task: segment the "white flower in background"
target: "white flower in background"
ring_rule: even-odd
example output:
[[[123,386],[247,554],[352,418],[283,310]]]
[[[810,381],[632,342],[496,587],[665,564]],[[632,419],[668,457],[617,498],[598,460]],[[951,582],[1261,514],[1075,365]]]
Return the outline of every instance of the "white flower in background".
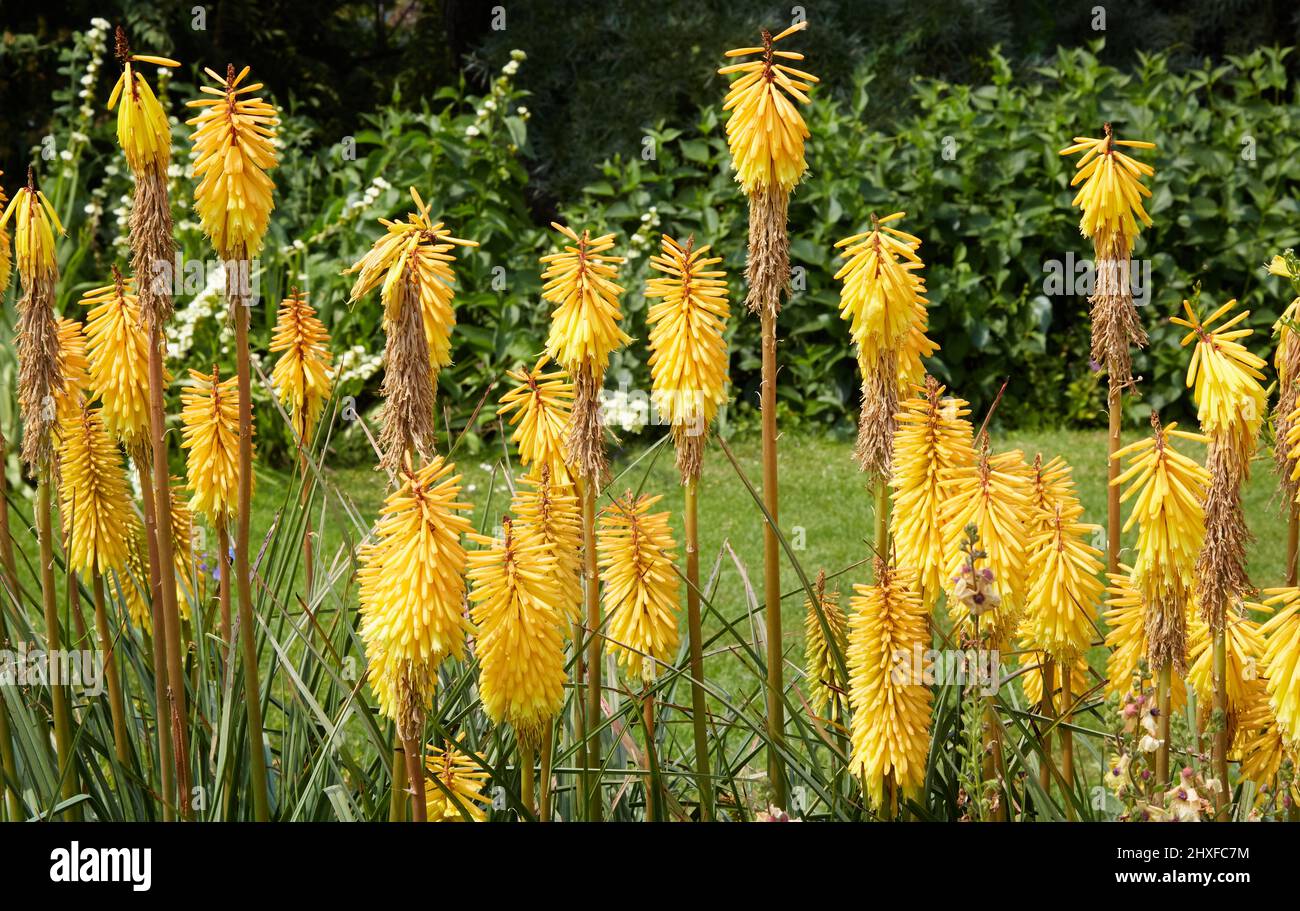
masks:
[[[471,138],[479,136],[480,132],[478,128],[474,125],[470,125],[465,132],[466,137]]]
[[[523,61],[527,59],[527,55],[523,50],[517,49],[513,49],[511,52],[511,57],[513,61]]]
[[[502,69],[502,72],[507,75],[513,76],[518,72],[519,64],[517,60],[512,59],[512,60],[506,63]]]

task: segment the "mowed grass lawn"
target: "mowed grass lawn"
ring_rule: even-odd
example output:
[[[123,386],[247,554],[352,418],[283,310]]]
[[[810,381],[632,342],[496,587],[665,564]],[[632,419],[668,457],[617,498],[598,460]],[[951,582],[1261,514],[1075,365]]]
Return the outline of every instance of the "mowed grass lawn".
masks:
[[[852,443],[815,436],[784,435],[780,442],[780,524],[809,580],[822,568],[832,578],[829,587],[849,592],[853,584],[868,581],[873,512],[871,493],[851,456]],[[706,632],[721,630],[720,614],[751,640],[750,604],[762,602],[762,515],[736,470],[716,443],[707,454],[700,494],[701,574],[706,582],[714,577],[713,614],[706,609]],[[350,574],[349,553],[373,521],[384,499],[384,475],[366,468],[328,469],[324,500],[316,505],[325,519],[318,553],[343,577]],[[1060,431],[1048,433],[1011,433],[993,438],[995,452],[1019,448],[1030,463],[1040,451],[1045,459],[1060,453],[1073,467],[1087,522],[1105,524],[1106,443],[1103,431]],[[1285,582],[1286,527],[1271,461],[1262,450],[1245,493],[1245,511],[1254,535],[1249,566],[1252,582],[1262,588]],[[631,489],[664,496],[659,507],[670,511],[681,555],[681,492],[670,443],[654,448],[654,438],[617,456],[614,465],[616,480],[606,490],[605,497]],[[509,503],[498,444],[491,455],[459,459],[467,500],[475,504],[474,523],[489,530]],[[783,622],[786,654],[792,669],[803,664],[803,592],[791,562],[782,558]],[[287,497],[289,475],[260,470],[253,540],[257,541]],[[706,675],[724,685],[739,684],[736,659],[727,653],[735,639],[722,636],[706,662]],[[746,438],[729,443],[742,470],[757,490],[761,477],[759,440]],[[1200,447],[1179,442],[1186,454],[1203,460]],[[1102,668],[1100,649],[1091,656],[1093,667]],[[1134,545],[1135,532],[1124,536],[1126,549]],[[355,585],[350,585],[344,600],[355,601]],[[752,675],[747,675],[746,696],[753,687]]]

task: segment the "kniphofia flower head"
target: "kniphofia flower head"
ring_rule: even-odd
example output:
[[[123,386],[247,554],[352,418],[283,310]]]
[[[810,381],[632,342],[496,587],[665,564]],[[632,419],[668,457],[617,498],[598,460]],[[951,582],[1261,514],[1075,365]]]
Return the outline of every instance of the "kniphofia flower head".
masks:
[[[129,445],[142,442],[147,434],[150,420],[149,401],[148,333],[143,323],[141,308],[130,279],[124,278],[114,269],[114,283],[90,290],[80,300],[81,305],[89,308],[85,322],[90,389],[101,399],[104,424],[116,438]],[[171,377],[164,367],[164,382],[170,382]]]
[[[657,676],[657,663],[671,661],[679,642],[677,615],[678,610],[679,578],[674,566],[676,555],[667,512],[651,513],[651,508],[663,498],[659,496],[635,496],[629,492],[602,511],[596,536],[603,601],[612,648],[631,679],[649,682]]]
[[[419,303],[432,368],[435,374],[450,363],[450,336],[456,321],[452,305],[455,276],[451,266],[457,259],[452,252],[456,247],[477,247],[477,242],[454,237],[442,222],[432,222],[430,208],[412,186],[409,191],[416,208],[404,221],[379,220],[386,230],[366,254],[343,274],[358,274],[350,293],[350,301],[355,302],[379,286],[387,324],[398,323],[406,294],[413,292]]]
[[[559,596],[557,606],[568,619],[575,622],[580,618],[583,593],[581,581],[583,536],[580,504],[572,482],[567,480],[554,480],[547,465],[542,465],[539,469],[520,479],[511,507],[516,519],[516,528],[525,527],[545,541],[556,559],[555,576]]]
[[[56,360],[59,382],[53,395],[56,413],[61,421],[66,417],[80,415],[89,386],[88,364],[85,335],[81,322],[61,317],[58,321],[58,347]]]
[[[117,106],[117,138],[133,173],[140,175],[152,169],[164,173],[170,160],[171,133],[167,115],[136,64],[143,63],[166,67],[179,67],[179,62],[162,56],[131,54],[123,28],[118,27],[116,31],[117,56],[123,65],[123,71],[115,85],[107,105],[110,112]]]
[[[1103,568],[1099,550],[1088,543],[1089,537],[1100,531],[1100,526],[1078,522],[1083,507],[1076,505],[1057,505],[1048,527],[1029,542],[1028,566],[1030,581],[1026,598],[1025,637],[1032,648],[1047,652],[1063,666],[1068,667],[1090,644],[1094,621],[1104,588],[1099,575]]]
[[[1239,723],[1252,706],[1257,694],[1255,690],[1266,651],[1265,639],[1261,623],[1235,607],[1226,611],[1224,620],[1226,660],[1227,727],[1229,743],[1235,740]],[[1214,698],[1214,638],[1207,623],[1196,614],[1189,618],[1189,668],[1186,681],[1194,689],[1203,712],[1202,721],[1206,724]],[[1269,610],[1264,604],[1253,604],[1254,609]]]
[[[1285,737],[1293,744],[1300,743],[1300,588],[1289,587],[1264,590],[1268,597],[1264,604],[1277,610],[1261,627],[1266,643],[1262,659],[1270,704]]]
[[[1091,238],[1122,238],[1124,249],[1131,249],[1132,241],[1140,231],[1139,222],[1149,227],[1152,222],[1142,203],[1142,198],[1151,196],[1151,191],[1141,183],[1143,177],[1152,177],[1155,171],[1152,167],[1120,151],[1120,147],[1147,150],[1155,150],[1155,144],[1144,141],[1115,139],[1110,124],[1106,124],[1103,138],[1075,137],[1072,145],[1062,150],[1061,155],[1084,153],[1076,164],[1076,173],[1071,182],[1071,187],[1083,183],[1071,204],[1083,210],[1080,228],[1084,236]]]
[[[830,721],[839,721],[840,696],[847,691],[847,682],[841,673],[836,654],[846,661],[847,649],[847,621],[839,600],[839,591],[826,591],[824,570],[819,572],[814,588],[817,601],[805,598],[805,670],[809,692],[809,705],[815,715],[830,712]]]
[[[60,235],[66,233],[54,208],[42,192],[36,189],[29,169],[27,186],[20,188],[0,215],[0,231],[4,230],[12,218],[14,226],[15,261],[25,290],[29,293],[39,283],[54,283],[58,272],[54,235],[56,229]]]
[[[1267,396],[1262,384],[1265,361],[1249,351],[1240,341],[1254,333],[1250,328],[1233,328],[1249,316],[1250,311],[1242,311],[1216,327],[1210,328],[1237,306],[1235,298],[1221,306],[1202,321],[1190,301],[1184,300],[1183,305],[1186,318],[1172,317],[1170,321],[1189,330],[1179,342],[1184,347],[1196,340],[1187,374],[1186,385],[1192,389],[1201,427],[1205,434],[1232,440],[1246,460],[1253,454],[1254,442],[1267,410]]]
[[[207,97],[187,102],[187,106],[202,109],[186,123],[196,128],[191,137],[194,149],[195,205],[203,230],[220,256],[227,260],[242,260],[256,255],[261,249],[273,206],[273,182],[267,172],[276,166],[275,129],[279,121],[275,108],[260,97],[247,97],[264,86],[260,83],[242,84],[250,71],[248,66],[237,73],[231,64],[224,79],[210,68],[203,71],[216,85],[199,87]]]
[[[944,527],[941,479],[945,471],[973,464],[974,456],[968,403],[962,399],[945,395],[945,388],[928,376],[924,386],[915,387],[913,396],[902,403],[894,439],[893,471],[890,480],[893,508],[889,514],[896,564],[915,573],[923,603],[928,609],[933,607],[943,586],[945,573],[949,567]]]
[[[517,383],[501,397],[498,416],[509,416],[509,423],[514,429],[509,440],[517,444],[521,466],[530,467],[535,476],[545,467],[551,478],[562,481],[570,477],[564,441],[566,428],[569,422],[574,392],[566,372],[562,369],[545,371],[550,359],[544,354],[531,370],[521,367],[507,372],[507,377]]]
[[[330,396],[329,370],[331,361],[328,333],[304,295],[296,289],[282,302],[270,347],[271,352],[282,352],[273,369],[271,377],[282,404],[288,409],[295,432],[304,445],[310,444],[324,403]]]
[[[896,657],[903,654],[905,663],[930,646],[929,615],[916,593],[915,576],[907,570],[891,567],[876,558],[874,585],[855,585],[848,639],[848,670],[852,711],[850,771],[862,779],[865,796],[872,807],[882,806],[886,779],[891,777],[906,795],[915,795],[924,783],[931,711],[931,692],[919,677],[923,668],[913,668],[916,678],[910,679]]]
[[[564,701],[565,665],[565,616],[557,580],[558,566],[550,544],[529,525],[516,526],[509,516],[503,518],[500,538],[471,535],[471,540],[485,546],[468,554],[468,576],[471,585],[472,619],[477,628],[476,649],[480,669],[479,691],[487,715],[495,724],[509,723],[521,745],[537,749]]]
[[[98,409],[82,404],[77,410],[61,416],[59,429],[60,451],[59,503],[62,521],[67,540],[69,566],[78,572],[103,574],[111,570],[122,570],[128,563],[130,543],[138,524],[132,505],[122,460],[118,449],[106,430]]]
[[[409,731],[431,704],[437,666],[449,655],[459,658],[464,655],[466,634],[472,627],[463,613],[466,554],[460,537],[473,529],[465,515],[472,505],[460,501],[461,484],[454,465],[435,455],[422,469],[405,471],[401,488],[388,496],[370,540],[360,548],[360,633],[366,647],[370,681],[382,713]]]
[[[724,102],[724,111],[731,111],[726,128],[733,168],[746,196],[772,189],[788,193],[797,185],[807,168],[804,144],[810,133],[795,103],[810,103],[807,93],[819,79],[782,61],[803,61],[803,54],[775,49],[774,45],[808,26],[805,19],[773,37],[764,28],[761,46],[740,48],[728,51],[725,56],[732,58],[761,54],[758,59],[727,65],[718,70],[719,75],[742,74],[730,86]]]
[[[709,245],[695,247],[693,235],[684,246],[663,234],[660,254],[651,257],[650,267],[663,276],[647,280],[645,295],[658,300],[649,307],[646,317],[649,333],[652,406],[675,428],[688,427],[701,437],[713,420],[721,404],[725,402],[728,379],[727,345],[723,335],[729,315],[726,271],[715,268],[723,258],[708,256]]]
[[[850,333],[863,363],[872,365],[884,351],[896,356],[916,322],[918,306],[923,316],[926,303],[924,280],[918,272],[925,266],[916,252],[921,243],[921,239],[891,227],[906,214],[897,212],[880,219],[873,218],[873,230],[843,239],[835,244],[846,261],[835,275],[835,279],[843,281],[840,298],[841,319],[850,321]]]
[[[236,513],[238,506],[238,454],[240,438],[239,397],[236,376],[222,381],[218,367],[214,365],[210,376],[191,369],[191,384],[182,396],[183,448],[187,449],[187,466],[188,486],[192,493],[190,508],[218,526]]]
[[[1045,463],[1039,453],[1029,470],[1031,510],[1027,528],[1030,539],[1052,527],[1056,510],[1059,506],[1067,513],[1073,513],[1078,500],[1069,464],[1061,456],[1054,456]]]
[[[426,787],[426,819],[430,822],[485,822],[492,797],[482,793],[490,777],[489,772],[482,766],[482,755],[471,755],[463,750],[463,742],[448,741],[444,748],[431,747],[426,758],[426,771],[429,781]]]
[[[544,264],[542,298],[554,305],[545,352],[573,375],[586,368],[598,382],[604,375],[611,353],[632,339],[620,326],[622,315],[617,298],[625,289],[616,283],[618,265],[625,261],[622,257],[607,255],[614,245],[614,234],[607,234],[593,239],[586,230],[580,236],[567,226],[551,223],[568,241],[561,251],[540,257]]]

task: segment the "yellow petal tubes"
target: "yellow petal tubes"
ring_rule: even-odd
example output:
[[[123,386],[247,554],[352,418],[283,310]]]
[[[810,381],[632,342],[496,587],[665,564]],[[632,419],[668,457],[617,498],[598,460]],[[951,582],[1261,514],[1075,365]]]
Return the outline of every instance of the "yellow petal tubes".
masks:
[[[890,776],[906,795],[916,795],[924,781],[931,711],[931,693],[920,677],[923,668],[911,668],[915,653],[930,648],[929,615],[916,593],[915,577],[910,571],[889,567],[877,558],[875,565],[876,585],[855,585],[850,624],[847,657],[852,713],[850,771],[861,778],[865,795],[873,809],[882,806],[886,778]]]
[[[1292,587],[1265,590],[1270,597],[1264,603],[1271,607],[1277,607],[1278,612],[1262,625],[1261,632],[1266,638],[1266,644],[1262,657],[1270,705],[1286,738],[1293,744],[1300,744],[1300,589]]]
[[[551,478],[563,481],[569,477],[564,440],[573,402],[573,386],[564,370],[544,371],[549,359],[544,354],[532,369],[520,368],[506,372],[508,377],[517,384],[501,397],[498,416],[509,416],[509,423],[514,429],[509,440],[518,446],[520,462],[524,467],[532,466],[531,473],[536,477],[545,468]]]
[[[969,525],[977,526],[978,547],[988,554],[987,568],[993,573],[992,585],[1001,598],[1000,604],[981,619],[981,631],[1000,641],[1013,630],[1023,608],[1028,584],[1026,527],[1030,517],[1030,502],[1022,455],[1019,450],[990,456],[986,443],[973,464],[941,471],[940,490],[948,566],[945,583],[950,593],[966,559],[959,546]],[[960,599],[950,597],[950,614],[955,622],[967,619]]]
[[[1097,607],[1101,600],[1104,586],[1098,575],[1104,567],[1098,550],[1087,543],[1089,537],[1100,530],[1099,526],[1078,522],[1083,507],[1076,505],[1057,505],[1048,528],[1030,541],[1028,567],[1030,580],[1026,600],[1025,636],[1032,648],[1046,651],[1063,667],[1068,667],[1089,646]]]
[[[55,228],[61,235],[65,232],[56,212],[42,192],[35,189],[29,174],[29,185],[19,189],[0,215],[0,230],[4,229],[12,218],[14,225],[14,241],[17,267],[28,294],[37,283],[53,283],[57,276],[54,235]]]
[[[1137,496],[1123,531],[1128,531],[1136,521],[1139,527],[1136,557],[1133,567],[1133,584],[1148,607],[1146,633],[1151,667],[1159,669],[1171,660],[1181,674],[1185,663],[1185,609],[1194,597],[1195,565],[1205,537],[1203,500],[1211,478],[1199,464],[1173,449],[1172,437],[1205,443],[1206,437],[1178,430],[1176,422],[1163,429],[1153,412],[1153,436],[1116,451],[1115,458],[1127,458],[1130,466],[1111,483],[1116,486],[1129,485],[1122,495],[1121,503]]]
[[[288,410],[297,437],[305,446],[310,444],[324,403],[330,396],[329,372],[331,360],[328,333],[304,295],[295,289],[282,303],[278,313],[277,324],[269,346],[271,352],[282,354],[273,368],[271,378],[281,402]]]
[[[104,422],[111,433],[129,447],[144,443],[147,437],[150,417],[149,404],[148,333],[143,323],[139,300],[132,290],[132,282],[115,273],[115,283],[90,290],[81,298],[81,305],[89,308],[85,322],[90,389],[101,399]],[[164,379],[170,383],[170,375],[164,372]]]
[[[1196,339],[1187,374],[1186,386],[1192,389],[1202,430],[1208,435],[1228,435],[1246,460],[1253,455],[1255,437],[1263,421],[1267,407],[1267,396],[1261,383],[1265,361],[1247,350],[1238,340],[1254,334],[1250,328],[1232,329],[1249,316],[1250,311],[1242,311],[1212,330],[1212,325],[1235,308],[1236,299],[1227,302],[1202,321],[1189,301],[1183,301],[1186,318],[1174,317],[1170,321],[1190,330],[1179,342],[1183,346]]]
[[[651,404],[675,430],[703,436],[727,397],[728,371],[727,345],[724,337],[729,311],[726,271],[714,268],[723,258],[707,256],[710,246],[695,247],[693,236],[683,245],[663,234],[661,253],[651,258],[650,267],[663,276],[647,279],[645,295],[658,300],[646,312],[651,354],[648,362],[652,379]]]
[[[508,516],[503,519],[500,539],[471,534],[470,539],[486,547],[468,554],[468,575],[471,585],[472,619],[477,628],[476,653],[479,663],[479,691],[487,716],[496,724],[509,723],[522,747],[539,749],[552,719],[562,707],[566,679],[562,597],[557,582],[557,562],[549,544],[528,525],[517,528]]]
[[[1031,507],[1027,529],[1030,539],[1052,528],[1056,511],[1059,506],[1067,512],[1078,503],[1070,466],[1058,455],[1043,463],[1040,453],[1035,459],[1033,466],[1028,468],[1028,475],[1031,487],[1030,497]]]
[[[1235,740],[1240,719],[1251,708],[1255,694],[1253,688],[1262,669],[1261,661],[1266,650],[1260,623],[1234,610],[1229,610],[1225,618],[1227,729],[1229,745]],[[1189,617],[1190,630],[1188,684],[1194,688],[1204,718],[1208,716],[1214,701],[1213,660],[1213,638],[1207,625],[1199,616]]]
[[[632,340],[619,326],[622,316],[617,297],[625,290],[616,283],[618,265],[625,261],[622,257],[605,255],[614,246],[613,233],[592,239],[586,230],[580,236],[567,226],[551,223],[568,241],[561,251],[543,256],[540,261],[544,264],[542,298],[555,305],[545,352],[573,376],[587,364],[594,379],[601,381],[607,368],[610,353]]]
[[[926,305],[924,279],[917,273],[925,266],[916,252],[921,243],[920,239],[889,226],[904,217],[905,213],[897,212],[880,219],[874,219],[873,230],[843,239],[835,244],[847,261],[833,277],[844,282],[840,295],[841,319],[850,321],[850,336],[860,352],[860,359],[869,365],[887,351],[896,357],[916,320],[918,306],[923,314]]]
[[[211,69],[203,70],[217,87],[203,86],[199,90],[210,97],[186,102],[189,107],[202,109],[187,124],[196,128],[191,137],[194,151],[195,205],[203,230],[220,256],[227,260],[242,260],[256,255],[260,251],[274,204],[272,197],[274,185],[267,172],[276,166],[275,128],[279,121],[274,107],[259,97],[245,97],[263,87],[260,82],[240,86],[249,72],[248,66],[237,74],[231,65],[224,79]]]
[[[236,378],[221,380],[218,368],[214,365],[211,376],[191,370],[191,384],[182,396],[183,448],[187,449],[187,477],[192,496],[189,502],[190,509],[204,516],[215,525],[220,525],[238,511],[239,397]]]
[[[84,395],[89,383],[86,342],[81,322],[61,317],[57,322],[58,348],[56,360],[59,383],[54,394],[55,409],[59,419],[79,415],[83,406]]]
[[[1151,191],[1141,183],[1142,177],[1152,177],[1155,172],[1150,166],[1120,151],[1117,147],[1152,150],[1156,147],[1151,142],[1115,139],[1108,123],[1103,138],[1075,137],[1072,145],[1060,151],[1063,156],[1084,153],[1076,164],[1076,173],[1071,182],[1071,187],[1083,183],[1071,204],[1083,210],[1080,228],[1083,235],[1090,238],[1109,235],[1123,238],[1125,247],[1130,249],[1132,240],[1140,231],[1138,221],[1149,227],[1152,223],[1142,204],[1143,197],[1151,197]]]
[[[491,799],[482,792],[491,776],[475,758],[464,752],[460,744],[448,741],[445,748],[430,748],[426,761],[427,783],[426,790],[426,819],[430,822],[486,822]]]
[[[343,274],[358,274],[350,293],[350,301],[355,302],[379,286],[387,324],[399,322],[405,294],[413,293],[419,303],[433,376],[451,363],[450,340],[456,321],[453,306],[455,275],[450,265],[457,260],[451,251],[458,247],[476,247],[478,242],[453,237],[442,222],[432,222],[430,208],[412,186],[409,191],[416,208],[404,221],[379,220],[387,231],[367,253]]]
[[[167,115],[145,79],[135,67],[135,63],[149,63],[157,66],[178,67],[177,61],[157,56],[131,54],[123,30],[119,27],[116,32],[117,55],[123,63],[123,71],[115,85],[107,105],[110,112],[117,106],[117,138],[133,173],[140,174],[152,168],[165,171],[170,158],[171,133]]]
[[[630,678],[648,683],[655,679],[658,663],[671,661],[679,645],[677,616],[679,588],[679,578],[675,569],[675,543],[671,537],[668,512],[651,513],[650,509],[663,497],[633,496],[630,492],[602,511],[596,538],[603,601],[611,646]]]
[[[968,402],[945,394],[945,388],[928,376],[924,387],[916,387],[914,396],[904,401],[896,418],[897,426],[893,446],[893,471],[890,479],[893,508],[890,514],[890,525],[897,565],[915,572],[923,604],[929,609],[933,607],[943,586],[945,573],[949,567],[944,530],[941,477],[952,469],[973,464],[972,427],[966,418],[969,414]]]
[[[523,477],[511,503],[518,528],[526,528],[547,544],[555,558],[555,580],[559,596],[557,607],[565,617],[574,622],[579,619],[584,596],[581,582],[582,560],[582,525],[581,508],[572,483],[553,483],[548,467],[543,466],[536,476]]]
[[[830,710],[830,720],[837,721],[840,698],[847,688],[835,659],[836,651],[847,661],[847,621],[843,610],[839,603],[839,592],[825,590],[825,571],[819,573],[815,589],[821,616],[811,599],[805,599],[805,669],[809,690],[809,704],[814,714],[821,715]]]
[[[773,49],[776,43],[807,27],[806,19],[773,37],[764,29],[762,33],[763,46],[734,49],[725,54],[730,58],[762,53],[761,59],[724,66],[718,70],[719,75],[743,74],[731,84],[724,103],[724,111],[731,111],[726,130],[736,178],[748,196],[774,187],[787,194],[799,181],[807,168],[804,152],[804,140],[810,136],[801,114],[791,99],[808,104],[807,93],[818,78],[777,60],[803,61],[803,54]]]
[[[467,558],[460,537],[472,531],[465,513],[471,506],[460,501],[460,475],[453,475],[455,466],[436,455],[424,468],[405,474],[402,487],[388,497],[369,541],[360,548],[360,634],[366,646],[370,681],[382,713],[410,733],[431,703],[436,666],[447,656],[462,657],[470,624],[462,611],[465,593],[464,570]]]
[[[106,430],[98,410],[85,407],[60,417],[60,454],[59,501],[64,530],[67,535],[68,561],[71,568],[82,573],[103,573],[124,568],[128,562],[130,540],[136,532],[137,522],[132,506],[120,452]]]
[[[1108,697],[1122,697],[1126,694],[1149,688],[1154,680],[1149,667],[1145,679],[1137,679],[1137,674],[1148,652],[1146,633],[1147,606],[1133,585],[1131,567],[1121,564],[1117,573],[1107,573],[1107,609],[1102,615],[1108,628],[1104,643],[1109,651],[1107,659],[1107,680],[1105,692]],[[1172,674],[1172,709],[1176,710],[1184,703],[1186,691],[1183,677]],[[1190,617],[1195,614],[1195,605],[1188,605],[1186,614]]]

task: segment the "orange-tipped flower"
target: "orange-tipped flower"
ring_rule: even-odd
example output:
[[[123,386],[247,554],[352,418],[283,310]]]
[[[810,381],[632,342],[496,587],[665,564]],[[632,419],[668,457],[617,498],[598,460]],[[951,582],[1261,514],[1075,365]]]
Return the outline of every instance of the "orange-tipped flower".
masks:
[[[1123,237],[1127,249],[1140,230],[1138,221],[1150,227],[1152,221],[1142,205],[1142,197],[1151,197],[1151,191],[1140,182],[1143,177],[1153,177],[1154,168],[1121,152],[1115,147],[1154,150],[1155,144],[1143,141],[1114,139],[1108,123],[1105,136],[1099,139],[1075,137],[1072,145],[1060,151],[1061,156],[1085,152],[1076,164],[1076,172],[1070,186],[1084,182],[1071,204],[1080,208],[1083,212],[1080,228],[1084,236],[1092,238],[1105,235]]]
[[[565,244],[562,251],[543,256],[540,261],[544,264],[542,298],[556,306],[552,313],[546,353],[573,375],[589,363],[594,377],[598,380],[604,376],[610,353],[628,343],[632,338],[619,327],[622,315],[617,299],[625,289],[616,283],[618,265],[625,261],[622,257],[605,255],[614,246],[613,233],[592,239],[585,230],[580,236],[568,227],[552,222],[553,227],[573,244]]]
[[[1104,588],[1099,575],[1104,567],[1099,550],[1088,543],[1088,537],[1099,531],[1100,527],[1078,522],[1083,508],[1075,503],[1063,508],[1058,504],[1048,528],[1030,541],[1028,567],[1030,580],[1026,600],[1025,637],[1032,648],[1045,651],[1064,667],[1069,667],[1090,644],[1095,616]]]
[[[563,481],[570,476],[564,443],[565,433],[570,417],[574,392],[566,372],[560,368],[546,373],[545,368],[550,359],[544,354],[532,369],[520,368],[508,371],[507,376],[517,384],[501,397],[498,416],[509,416],[509,423],[514,428],[510,440],[518,445],[520,464],[531,467],[534,477],[544,468],[549,471],[551,478]]]
[[[487,809],[491,804],[491,797],[484,795],[483,790],[491,775],[483,768],[481,755],[472,756],[464,751],[461,743],[448,741],[444,749],[431,747],[426,758],[426,771],[429,781],[426,787],[426,819],[430,822],[486,822]]]
[[[679,581],[674,565],[676,555],[667,512],[651,513],[650,509],[663,497],[633,496],[630,492],[602,511],[596,538],[604,608],[609,621],[609,634],[613,650],[631,678],[649,682],[655,678],[658,663],[670,661],[678,647],[679,635],[677,620]]]
[[[246,97],[264,87],[259,83],[241,85],[250,70],[247,66],[237,74],[230,65],[225,79],[208,67],[204,71],[217,87],[203,86],[199,90],[210,97],[189,101],[186,106],[203,109],[186,124],[197,127],[191,137],[194,149],[195,205],[203,230],[222,259],[234,260],[252,257],[260,251],[274,204],[272,196],[274,185],[267,172],[277,165],[277,154],[274,146],[275,128],[279,121],[275,108],[260,97]]]
[[[724,66],[717,71],[720,75],[743,74],[731,84],[724,103],[724,111],[731,111],[726,130],[736,178],[748,196],[773,187],[788,194],[807,170],[803,144],[809,133],[801,114],[791,99],[805,104],[810,103],[807,93],[818,78],[780,61],[803,61],[803,54],[773,49],[776,43],[806,27],[806,19],[772,37],[765,29],[762,46],[734,49],[725,54],[730,58],[762,54],[760,59]]]
[[[652,378],[652,405],[674,427],[690,426],[702,434],[712,422],[721,404],[725,402],[728,379],[727,345],[723,335],[729,315],[726,272],[712,267],[722,262],[722,257],[708,257],[709,245],[695,248],[693,236],[682,246],[666,234],[662,237],[662,253],[651,258],[651,267],[664,276],[647,280],[645,296],[660,299],[646,313],[651,354],[648,362]]]
[[[406,473],[401,488],[388,497],[368,543],[360,549],[360,634],[366,646],[370,680],[382,713],[401,725],[422,714],[431,703],[437,665],[449,655],[459,658],[464,655],[466,634],[472,627],[464,613],[466,554],[460,537],[473,529],[464,514],[472,505],[459,501],[461,476],[454,474],[455,466],[436,456],[420,470]]]
[[[29,291],[40,282],[55,282],[58,270],[55,252],[54,229],[60,234],[66,234],[54,208],[42,192],[36,189],[29,182],[28,186],[19,189],[0,215],[0,231],[4,230],[12,217],[14,224],[14,240],[17,266],[25,289]]]
[[[1196,343],[1188,369],[1186,385],[1192,389],[1201,427],[1206,434],[1233,440],[1246,460],[1253,454],[1254,440],[1266,414],[1267,396],[1262,384],[1265,361],[1252,353],[1238,341],[1251,335],[1254,330],[1233,328],[1249,316],[1250,311],[1242,311],[1215,328],[1209,327],[1236,307],[1236,299],[1227,302],[1202,321],[1189,301],[1182,302],[1186,318],[1172,317],[1171,322],[1189,329],[1179,343],[1184,347],[1195,339]]]
[[[123,71],[115,85],[107,105],[110,112],[121,102],[117,112],[117,137],[132,172],[141,174],[152,168],[164,172],[170,159],[171,133],[167,115],[145,79],[134,65],[138,63],[149,63],[157,66],[176,67],[180,65],[177,61],[158,56],[131,54],[123,31],[119,26],[116,35],[118,55],[123,64]]]
[[[98,410],[83,406],[77,412],[62,415],[59,426],[60,456],[59,498],[63,526],[68,538],[68,561],[72,569],[84,573],[124,569],[128,562],[130,540],[135,534],[137,522],[132,506],[120,452],[106,430]]]
[[[191,384],[182,396],[183,448],[187,449],[187,477],[192,496],[188,506],[216,525],[238,512],[239,393],[235,376],[223,381],[215,364],[211,376],[191,370]]]
[[[81,305],[89,308],[85,324],[90,388],[101,400],[105,426],[121,441],[129,445],[143,441],[148,432],[150,416],[149,408],[148,337],[137,296],[132,291],[132,281],[117,275],[113,284],[93,289],[82,296]],[[164,371],[164,381],[170,382],[171,376]]]
[[[852,709],[850,771],[862,779],[864,792],[872,807],[881,807],[886,779],[891,777],[906,795],[916,795],[924,781],[931,711],[931,692],[919,677],[921,668],[913,668],[918,677],[912,680],[898,664],[900,654],[907,660],[930,646],[929,613],[916,594],[915,574],[890,567],[877,557],[874,585],[855,585],[848,641],[849,692]]]
[[[343,273],[358,274],[349,295],[354,303],[376,287],[380,287],[386,323],[397,323],[405,289],[413,289],[419,302],[431,364],[434,374],[450,363],[450,336],[456,321],[452,305],[455,276],[450,265],[457,259],[451,252],[456,246],[475,247],[477,242],[453,237],[442,222],[434,223],[430,217],[430,206],[425,203],[415,188],[411,186],[410,193],[417,210],[408,214],[406,222],[379,219],[386,232],[363,257]]]
[[[903,218],[905,213],[897,212],[876,221],[871,231],[851,236],[836,243],[836,248],[843,248],[842,257],[847,261],[833,277],[844,282],[841,291],[841,318],[850,321],[850,334],[864,363],[872,365],[883,352],[898,352],[907,339],[916,321],[918,308],[923,316],[926,304],[924,280],[918,273],[925,266],[916,252],[921,243],[919,238],[891,227],[891,223]]]
[[[469,537],[486,548],[468,554],[468,575],[471,585],[472,619],[477,627],[476,652],[480,665],[479,688],[486,715],[496,724],[508,723],[523,746],[539,748],[550,722],[563,705],[565,680],[564,617],[557,577],[559,566],[550,546],[530,525],[516,526],[509,517],[503,518],[501,538],[495,539],[475,534]]]
[[[310,444],[324,403],[330,396],[329,368],[331,361],[328,333],[304,295],[296,290],[280,304],[276,328],[269,347],[272,352],[283,352],[273,369],[271,378],[281,401],[287,408],[297,436],[305,444]]]

